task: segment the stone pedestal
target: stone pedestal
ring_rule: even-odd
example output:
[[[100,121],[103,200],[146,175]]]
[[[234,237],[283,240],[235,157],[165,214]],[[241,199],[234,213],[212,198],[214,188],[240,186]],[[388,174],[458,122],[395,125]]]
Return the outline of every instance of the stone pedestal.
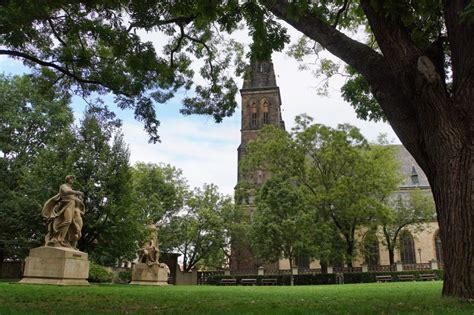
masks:
[[[139,263],[134,266],[132,273],[132,280],[130,284],[135,285],[168,285],[167,280],[168,282],[168,269],[166,265],[162,264],[148,265],[144,263]]]
[[[29,255],[26,259],[23,278],[19,283],[30,284],[41,284],[64,285],[90,285],[87,280],[89,273],[89,269],[88,254],[80,251],[69,248],[55,247],[38,247],[30,250]]]

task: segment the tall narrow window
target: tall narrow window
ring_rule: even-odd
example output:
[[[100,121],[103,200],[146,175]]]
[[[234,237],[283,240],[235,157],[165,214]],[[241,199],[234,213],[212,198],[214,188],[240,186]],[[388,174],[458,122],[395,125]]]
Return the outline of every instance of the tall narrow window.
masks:
[[[251,107],[251,127],[256,127],[257,123],[257,106],[255,102],[254,102]]]
[[[409,264],[415,264],[416,262],[416,256],[414,242],[413,238],[411,234],[411,233],[406,230],[403,230],[400,234],[399,238],[400,246],[400,256],[402,263]]]
[[[298,268],[303,269],[309,269],[310,267],[310,257],[306,255],[299,255],[295,257],[295,264]]]
[[[265,100],[263,104],[263,109],[262,107],[263,115],[263,124],[267,124],[269,123],[269,119],[268,104],[266,100]]]
[[[435,245],[436,259],[439,263],[443,263],[442,248],[441,240],[439,234],[439,230],[437,230],[435,236]]]

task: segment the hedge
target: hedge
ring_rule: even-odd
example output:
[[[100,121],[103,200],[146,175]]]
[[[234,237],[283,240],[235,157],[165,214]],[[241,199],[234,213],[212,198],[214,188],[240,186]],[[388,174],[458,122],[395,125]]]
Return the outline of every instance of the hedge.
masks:
[[[290,285],[291,281],[291,275],[266,275],[262,276],[254,275],[239,275],[233,276],[217,275],[208,277],[207,284],[214,284],[212,285],[220,284],[220,279],[231,278],[237,279],[237,284],[240,284],[241,279],[257,279],[257,284],[260,285],[262,279],[277,279],[277,285]],[[295,285],[305,285],[328,284],[336,284],[336,279],[335,274],[316,274],[314,275],[294,275],[294,281]]]
[[[415,280],[419,280],[419,274],[436,274],[438,279],[441,280],[443,279],[443,270],[419,270],[417,271],[412,271],[390,272],[371,272],[361,273],[363,272],[355,273],[344,273],[344,283],[367,283],[376,282],[376,276],[381,275],[391,275],[395,282],[397,279],[397,275],[415,275]]]
[[[425,270],[423,271],[412,271],[392,272],[388,272],[344,273],[344,283],[367,283],[376,282],[376,275],[391,275],[396,282],[397,280],[397,275],[415,275],[415,279],[419,281],[419,275],[422,274],[433,273],[437,275],[438,279],[443,280],[443,270]],[[257,284],[260,285],[262,279],[277,279],[277,285],[290,285],[291,277],[290,275],[265,275],[261,276],[255,275],[237,275],[233,276],[229,275],[216,275],[208,277],[207,284],[216,285],[220,284],[220,279],[236,279],[238,284],[240,284],[241,279],[257,279]],[[316,274],[310,275],[304,274],[306,275],[294,275],[294,285],[308,285],[331,284],[336,284],[336,274]]]
[[[91,282],[104,283],[111,282],[113,278],[113,273],[109,272],[103,267],[99,265],[92,262],[90,262],[89,269],[89,274],[88,281]]]
[[[127,283],[131,282],[132,274],[133,273],[129,270],[125,270],[127,271],[123,271],[119,272],[118,277],[118,278],[121,283]]]

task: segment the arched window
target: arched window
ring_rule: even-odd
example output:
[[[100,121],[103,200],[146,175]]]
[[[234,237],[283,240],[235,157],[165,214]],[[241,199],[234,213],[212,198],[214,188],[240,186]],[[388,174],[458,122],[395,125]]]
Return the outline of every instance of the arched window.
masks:
[[[436,259],[439,263],[443,264],[442,247],[441,240],[439,234],[439,230],[437,230],[435,234],[435,239],[434,237],[435,243],[435,247]]]
[[[263,124],[268,124],[269,122],[269,108],[268,103],[265,99],[262,106],[263,118]]]
[[[403,230],[400,234],[399,238],[400,248],[400,256],[402,263],[409,264],[415,264],[416,262],[416,256],[413,237],[412,236],[410,232],[406,230]]]
[[[256,127],[257,123],[257,105],[254,101],[251,106],[251,127]]]
[[[365,237],[363,243],[364,258],[364,262],[370,266],[374,266],[379,265],[380,258],[379,249],[379,242],[377,237],[375,233],[373,232],[368,232]]]

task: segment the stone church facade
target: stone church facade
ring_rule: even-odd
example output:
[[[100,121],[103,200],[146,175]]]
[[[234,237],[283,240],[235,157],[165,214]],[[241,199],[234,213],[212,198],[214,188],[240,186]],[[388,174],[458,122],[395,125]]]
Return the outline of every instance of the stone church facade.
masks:
[[[238,162],[240,162],[245,154],[245,148],[248,143],[256,138],[259,132],[265,125],[270,124],[285,130],[285,126],[281,113],[281,100],[280,91],[277,85],[272,62],[262,62],[252,64],[245,78],[241,92],[242,101],[241,108],[241,142],[238,148]],[[403,230],[399,237],[399,243],[395,255],[395,261],[401,261],[406,264],[427,263],[435,258],[442,265],[441,244],[438,234],[438,222],[434,220],[426,224],[423,231],[417,233],[409,227]],[[397,158],[400,162],[400,173],[403,178],[403,182],[395,193],[395,197],[407,198],[412,190],[416,189],[431,195],[431,190],[426,176],[414,159],[402,145],[396,146]],[[231,249],[230,269],[233,271],[256,270],[258,266],[263,266],[267,269],[276,269],[283,270],[290,269],[289,261],[284,259],[274,263],[264,263],[256,260],[251,251],[250,247],[242,244],[238,245],[234,244]],[[353,260],[353,266],[357,267],[366,264],[389,265],[389,259],[388,252],[382,243],[382,238],[379,232],[377,243],[373,244],[377,255],[373,255],[368,262],[361,254]],[[295,263],[300,269],[315,269],[320,268],[319,261],[301,257]],[[258,184],[263,183],[269,174],[260,172],[245,180]],[[256,209],[252,195],[244,202],[246,214],[251,216]],[[359,244],[364,244],[364,232],[359,232]],[[244,179],[238,167],[238,183]]]

